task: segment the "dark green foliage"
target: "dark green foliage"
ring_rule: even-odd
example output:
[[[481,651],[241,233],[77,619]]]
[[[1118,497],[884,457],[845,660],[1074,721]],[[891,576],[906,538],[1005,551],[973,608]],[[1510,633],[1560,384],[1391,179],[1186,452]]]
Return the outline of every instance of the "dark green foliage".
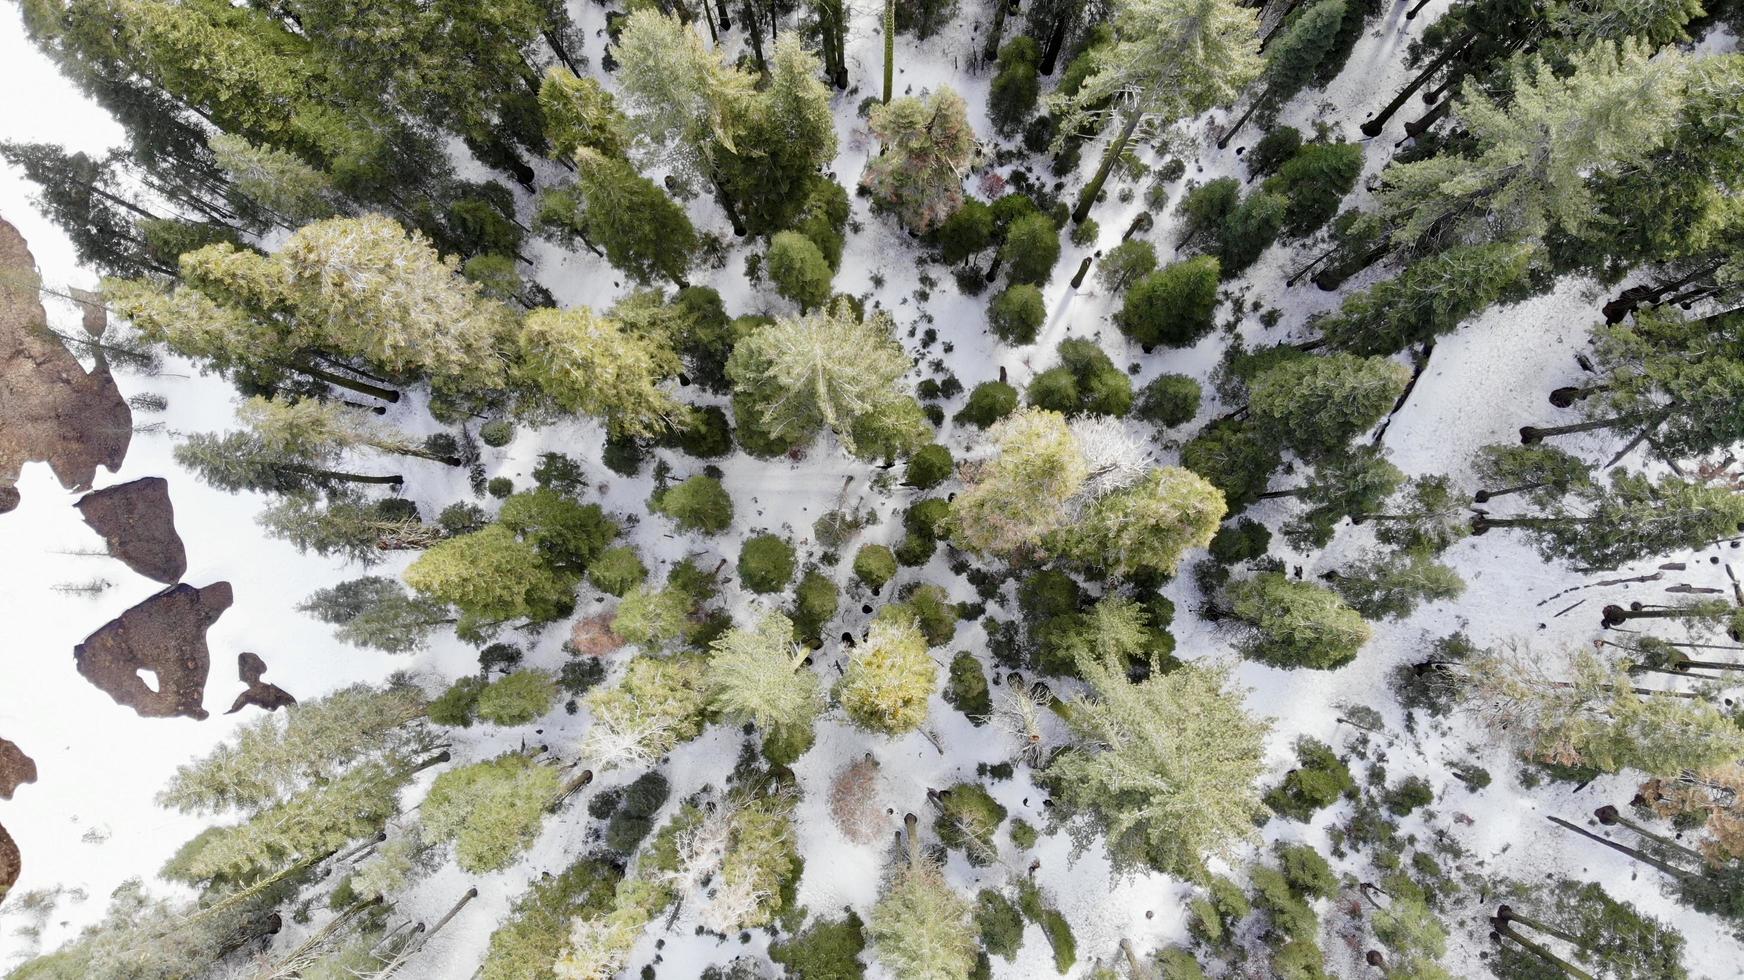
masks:
[[[481,673],[486,674],[497,671],[506,672],[513,669],[522,661],[524,654],[520,648],[508,643],[493,643],[483,648],[478,656]]]
[[[938,646],[948,642],[954,635],[958,619],[957,606],[949,600],[948,594],[938,585],[926,584],[911,588],[901,604],[893,606],[887,606],[880,610],[880,615],[896,615],[900,612],[912,615],[930,646]]]
[[[1383,799],[1389,812],[1397,816],[1405,816],[1417,809],[1433,802],[1434,796],[1432,788],[1422,777],[1413,775],[1408,777],[1395,786],[1388,788]]]
[[[629,856],[653,828],[653,817],[667,800],[670,790],[668,780],[658,772],[650,771],[640,776],[626,787],[621,804],[608,823],[605,834],[605,844],[619,855]]]
[[[944,497],[932,497],[917,501],[903,514],[903,524],[909,535],[923,538],[930,541],[935,541],[944,537],[943,525],[950,515],[950,502]]]
[[[732,452],[732,428],[724,410],[717,406],[706,406],[689,411],[679,427],[668,429],[657,442],[660,446],[677,449],[688,455],[704,459],[719,458]]]
[[[996,296],[989,307],[989,320],[994,334],[1007,343],[1017,345],[1032,344],[1046,316],[1046,310],[1041,292],[1036,286],[1025,283],[1014,283]]]
[[[1345,793],[1354,791],[1356,784],[1348,768],[1327,745],[1305,736],[1296,743],[1298,766],[1287,774],[1282,784],[1265,795],[1265,804],[1279,815],[1302,822],[1310,820],[1315,812],[1334,803]]]
[[[1224,177],[1193,187],[1186,193],[1177,209],[1182,218],[1180,232],[1180,242],[1183,247],[1197,247],[1206,252],[1216,252],[1225,224],[1240,202],[1240,182],[1232,177]]]
[[[763,319],[753,317],[729,318],[719,293],[711,287],[693,286],[679,290],[669,306],[674,318],[670,326],[670,342],[683,358],[692,381],[715,393],[725,393],[730,387],[724,373],[725,364],[733,345]]]
[[[1321,331],[1332,347],[1358,354],[1391,354],[1452,331],[1467,317],[1498,302],[1523,295],[1534,250],[1527,245],[1511,242],[1456,246],[1416,262],[1398,276],[1347,296],[1340,309],[1320,322]]]
[[[1145,276],[1156,270],[1158,263],[1155,245],[1138,237],[1121,242],[1105,253],[1097,264],[1097,277],[1104,286],[1114,292],[1124,291]]]
[[[427,710],[428,717],[437,724],[452,727],[470,727],[473,722],[480,695],[489,683],[481,677],[467,676],[457,680],[441,695],[431,701]]]
[[[514,493],[514,483],[511,478],[504,476],[491,477],[485,486],[489,495],[496,499],[505,499]]]
[[[839,603],[839,590],[834,581],[814,569],[806,572],[801,578],[795,591],[795,605],[791,615],[794,625],[796,639],[811,644],[821,643],[823,629],[835,614]]]
[[[796,569],[796,557],[792,545],[778,535],[765,533],[748,538],[742,546],[738,564],[739,575],[742,583],[753,592],[768,594],[783,591],[792,579]]]
[[[699,530],[706,534],[715,534],[725,530],[731,524],[733,513],[732,499],[718,479],[701,475],[691,477],[678,485],[656,493],[651,503],[652,509],[673,519],[680,529]]]
[[[1272,439],[1307,459],[1321,458],[1344,450],[1351,439],[1373,427],[1392,410],[1410,378],[1409,370],[1393,361],[1378,357],[1364,358],[1343,354],[1292,359],[1268,369],[1252,383],[1249,403],[1252,423],[1268,433]]]
[[[1267,192],[1281,194],[1288,202],[1285,217],[1285,229],[1293,236],[1306,237],[1337,216],[1339,203],[1354,187],[1362,169],[1363,158],[1361,145],[1352,143],[1311,143],[1304,146],[1263,185]]]
[[[991,246],[993,238],[993,213],[987,204],[969,197],[955,212],[935,229],[932,236],[940,251],[940,256],[947,264],[961,264]]]
[[[1303,142],[1301,132],[1292,127],[1283,126],[1272,129],[1247,152],[1244,158],[1250,175],[1255,178],[1266,178],[1276,173],[1295,156]]]
[[[877,544],[869,544],[861,547],[854,558],[853,569],[857,579],[874,590],[879,588],[895,576],[898,568],[896,558],[888,547]]]
[[[834,920],[815,920],[804,930],[786,940],[771,943],[769,950],[770,959],[786,968],[787,976],[795,980],[860,980],[864,975],[864,967],[858,958],[865,947],[862,922],[852,910],[845,910],[844,918]]]
[[[946,701],[969,718],[976,725],[984,724],[987,716],[991,713],[992,706],[987,679],[978,659],[967,651],[959,651],[951,662],[947,685],[943,696]]]
[[[1028,394],[1030,405],[1057,411],[1069,416],[1081,414],[1124,416],[1131,409],[1133,397],[1130,376],[1116,366],[1096,342],[1083,338],[1073,338],[1061,342],[1058,349],[1062,364],[1041,373],[1032,381]]]
[[[1029,850],[1036,846],[1039,839],[1039,833],[1033,825],[1020,818],[1013,818],[1008,829],[1014,846],[1022,850]]]
[[[992,863],[998,855],[994,838],[1008,811],[996,801],[978,783],[959,783],[939,793],[937,818],[933,827],[941,843],[949,849],[961,849],[972,866],[985,866]]]
[[[575,918],[602,916],[612,909],[615,888],[623,873],[615,863],[596,857],[583,857],[555,876],[547,875],[534,881],[527,892],[517,899],[506,920],[492,934],[482,974],[492,977],[513,976],[531,980],[547,980],[552,975],[538,964],[553,963],[569,946],[571,924]]]
[[[1230,585],[1226,590],[1229,615],[1247,625],[1249,635],[1241,646],[1243,655],[1282,669],[1336,669],[1351,661],[1373,633],[1369,625],[1331,590],[1272,571]]]
[[[1053,949],[1055,969],[1062,975],[1069,973],[1076,960],[1076,947],[1075,938],[1068,922],[1058,910],[1044,903],[1039,889],[1032,881],[1024,880],[1019,885],[1019,907],[1026,917],[1039,926]]]
[[[1644,914],[1631,903],[1612,898],[1598,883],[1558,878],[1513,888],[1507,898],[1514,911],[1569,936],[1578,948],[1577,963],[1596,976],[1618,980],[1679,980],[1689,975],[1682,962],[1687,941],[1673,926]],[[1512,943],[1502,943],[1490,969],[1499,977],[1565,977],[1564,972],[1551,970],[1531,953],[1516,948]],[[1699,907],[1736,886],[1736,876],[1712,870],[1708,875],[1690,877],[1680,890]],[[1515,929],[1542,942],[1525,923],[1515,923]],[[1709,894],[1691,895],[1692,890],[1705,888]]]
[[[1304,897],[1321,898],[1331,897],[1338,891],[1338,879],[1327,861],[1318,851],[1306,844],[1279,842],[1275,848],[1283,875],[1295,893]]]
[[[1271,531],[1263,524],[1248,518],[1242,518],[1221,527],[1209,546],[1209,553],[1214,560],[1225,565],[1230,565],[1260,557],[1266,554],[1271,538]]]
[[[1183,465],[1203,477],[1221,490],[1232,513],[1250,504],[1265,490],[1271,474],[1281,463],[1280,453],[1276,443],[1250,422],[1232,419],[1220,419],[1208,425],[1183,447],[1181,457]]]
[[[581,656],[568,659],[559,670],[557,681],[559,688],[572,699],[580,696],[604,680],[605,676],[605,665],[600,659],[590,656]]]
[[[1136,416],[1159,427],[1168,428],[1186,424],[1196,416],[1202,399],[1202,388],[1196,379],[1180,374],[1163,374],[1146,384],[1140,391],[1135,409]]]
[[[898,34],[912,34],[918,40],[926,40],[948,24],[958,5],[958,0],[906,0],[895,4],[895,22]]]
[[[829,299],[834,270],[826,257],[810,239],[796,232],[782,231],[773,237],[763,266],[779,294],[794,301],[803,311],[819,307]]]
[[[1012,962],[1022,945],[1024,928],[1022,915],[1015,905],[998,892],[991,889],[983,889],[977,894],[974,913],[982,944],[987,953]]]
[[[569,456],[554,451],[541,454],[531,473],[536,486],[573,496],[588,485],[581,465]]]
[[[1019,400],[1017,390],[1006,382],[990,381],[978,384],[971,390],[965,405],[955,416],[956,422],[987,428],[1016,409]]]
[[[950,477],[955,467],[949,449],[934,442],[923,447],[909,461],[905,475],[905,484],[924,490],[931,489]]]
[[[539,488],[510,496],[499,511],[498,522],[535,547],[543,559],[555,568],[580,572],[617,536],[618,525],[596,504],[583,504],[554,490]]]
[[[489,420],[479,427],[479,438],[485,445],[495,448],[506,446],[515,436],[515,425],[512,420],[503,418]]]
[[[1009,134],[1018,130],[1035,110],[1040,88],[1038,69],[1041,53],[1035,41],[1025,36],[1019,36],[1006,43],[998,53],[996,74],[992,82],[989,97],[989,114],[998,132]]]
[[[589,567],[587,577],[593,585],[608,594],[621,597],[632,588],[645,580],[647,576],[647,570],[633,546],[626,545],[609,549],[601,554]]]
[[[1213,330],[1221,263],[1213,256],[1199,256],[1177,262],[1144,276],[1129,288],[1115,319],[1123,333],[1144,346],[1163,345],[1176,348],[1191,346]]]
[[[603,446],[602,461],[609,470],[622,476],[633,477],[639,472],[641,464],[649,455],[647,449],[633,437],[608,437]]]
[[[1221,230],[1217,254],[1221,261],[1221,274],[1225,276],[1237,275],[1252,265],[1275,240],[1287,221],[1289,202],[1282,195],[1264,189],[1244,196],[1239,206],[1230,212]]]
[[[1000,254],[1004,261],[1008,276],[1013,283],[1045,284],[1058,260],[1061,250],[1058,227],[1049,215],[1034,213],[1013,220],[1006,232]]]
[[[577,187],[584,202],[582,220],[588,237],[605,252],[612,265],[642,284],[665,278],[680,283],[695,252],[698,239],[685,211],[652,181],[639,174],[627,160],[584,151],[577,158]]]
[[[1207,895],[1202,898],[1194,898],[1189,904],[1189,931],[1196,937],[1214,946],[1219,946],[1233,933],[1241,921],[1251,913],[1252,907],[1239,885],[1224,876],[1212,875],[1206,883]]]

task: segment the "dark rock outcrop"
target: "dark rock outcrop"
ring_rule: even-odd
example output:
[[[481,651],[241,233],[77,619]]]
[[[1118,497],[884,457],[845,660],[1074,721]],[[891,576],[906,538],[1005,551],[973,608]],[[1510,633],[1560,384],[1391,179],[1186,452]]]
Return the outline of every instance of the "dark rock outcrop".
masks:
[[[35,762],[14,743],[4,738],[0,738],[0,799],[11,799],[18,786],[35,782],[38,774]]]
[[[0,904],[3,904],[11,887],[18,879],[21,869],[21,857],[18,847],[6,830],[4,826],[0,824]]]
[[[120,704],[131,706],[141,717],[208,717],[202,701],[211,662],[204,633],[234,601],[230,583],[218,582],[200,589],[182,583],[159,593],[123,613],[74,648],[78,672]],[[155,674],[155,683],[147,683],[141,672]]]
[[[166,584],[179,582],[187,567],[185,547],[176,530],[167,481],[159,477],[148,477],[95,491],[81,498],[76,504],[86,523],[105,538],[109,553],[140,574]]]
[[[296,704],[296,698],[276,685],[262,680],[268,668],[264,661],[257,655],[251,652],[242,652],[238,658],[238,670],[240,679],[247,685],[247,689],[239,694],[226,714],[235,714],[251,704],[269,711]]]
[[[48,329],[47,317],[34,285],[39,281],[34,260],[24,239],[13,226],[0,218],[0,513],[17,506],[16,480],[24,462],[45,460],[64,487],[76,491],[90,488],[99,464],[114,472],[121,465],[132,437],[132,414],[99,353],[94,369],[87,374],[76,358]],[[87,331],[96,323],[87,305],[85,319]]]

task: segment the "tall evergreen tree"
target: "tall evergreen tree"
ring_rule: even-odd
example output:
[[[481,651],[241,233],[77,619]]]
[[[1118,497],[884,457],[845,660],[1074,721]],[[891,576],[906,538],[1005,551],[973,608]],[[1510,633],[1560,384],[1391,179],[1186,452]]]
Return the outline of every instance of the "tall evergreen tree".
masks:
[[[1615,471],[1609,485],[1595,484],[1579,489],[1546,513],[1497,518],[1482,512],[1472,520],[1473,530],[1480,533],[1493,528],[1519,528],[1531,534],[1544,557],[1592,568],[1611,568],[1674,551],[1701,548],[1744,531],[1744,498],[1731,489],[1667,475],[1655,481],[1642,474]]]
[[[564,310],[538,309],[525,318],[519,337],[519,356],[515,378],[561,410],[603,417],[610,431],[621,436],[645,437],[660,435],[685,421],[686,410],[662,385],[679,373],[681,363],[664,338],[633,329],[614,317],[597,315],[584,307]]]
[[[1218,138],[1218,147],[1226,147],[1237,131],[1256,113],[1271,114],[1315,78],[1321,63],[1333,50],[1343,26],[1348,0],[1318,0],[1288,16],[1277,37],[1268,38],[1265,66],[1259,79],[1263,87],[1255,96],[1248,107]]]
[[[923,98],[901,97],[874,108],[869,122],[873,133],[883,146],[883,152],[869,159],[860,181],[878,201],[890,208],[909,231],[924,234],[947,220],[963,203],[962,178],[975,153],[975,136],[966,115],[966,106],[960,95],[946,86]]]

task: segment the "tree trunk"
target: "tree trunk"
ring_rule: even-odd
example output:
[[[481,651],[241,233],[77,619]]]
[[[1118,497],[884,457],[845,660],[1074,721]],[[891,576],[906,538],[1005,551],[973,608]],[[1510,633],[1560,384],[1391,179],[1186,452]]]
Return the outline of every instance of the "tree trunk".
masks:
[[[1407,11],[1406,16],[1407,20],[1413,19],[1427,4],[1431,0],[1419,0]]]
[[[1603,305],[1602,310],[1607,325],[1613,325],[1619,322],[1643,302],[1656,302],[1659,298],[1717,270],[1723,264],[1723,260],[1713,260],[1693,271],[1669,282],[1657,284],[1643,284],[1625,289],[1614,299]]]
[[[463,464],[463,460],[459,457],[430,451],[425,449],[413,446],[386,443],[386,444],[370,444],[375,448],[391,454],[437,462],[452,467],[457,467]]]
[[[702,0],[701,4],[712,42],[718,46],[720,42],[719,32],[718,32],[712,7],[706,0]]]
[[[1524,484],[1493,491],[1481,490],[1474,494],[1474,502],[1479,504],[1487,502],[1496,497],[1539,489],[1549,485],[1541,482]]]
[[[1685,881],[1698,877],[1692,873],[1651,856],[1640,850],[1614,841],[1575,825],[1559,817],[1552,815],[1547,818],[1559,826],[1571,831],[1642,862],[1668,875]]]
[[[263,976],[274,977],[284,975],[306,955],[313,952],[355,916],[382,902],[381,895],[374,898],[354,902],[288,954],[263,972]]]
[[[1266,102],[1270,95],[1270,88],[1260,94],[1223,134],[1218,138],[1217,145],[1219,149],[1225,149],[1236,132],[1240,130],[1259,107]]]
[[[1063,45],[1068,25],[1068,15],[1063,11],[1056,19],[1043,53],[1043,58],[1038,70],[1041,75],[1050,76],[1054,73]]]
[[[1612,428],[1644,419],[1640,413],[1553,427],[1538,427],[1530,426],[1522,427],[1520,431],[1522,445],[1534,445],[1549,437]]]
[[[1707,863],[1707,857],[1702,853],[1663,836],[1624,816],[1613,806],[1607,805],[1597,809],[1594,814],[1603,826],[1621,825],[1643,837],[1655,841],[1667,849],[1678,852],[1702,865]],[[1572,943],[1580,943],[1565,936]]]
[[[1426,131],[1437,121],[1448,114],[1452,106],[1452,98],[1443,100],[1427,113],[1417,119],[1406,123],[1404,130],[1407,138],[1416,138]]]
[[[542,34],[549,47],[558,58],[570,71],[578,76],[582,74],[581,69],[568,51],[559,34],[550,28],[543,28]]]
[[[910,868],[918,868],[921,862],[921,847],[917,831],[918,817],[913,812],[905,813],[904,824],[906,834],[907,854]]]
[[[319,381],[393,403],[399,402],[400,393],[395,390],[333,373],[317,367],[304,361],[294,365],[294,369]]]
[[[1361,125],[1360,130],[1364,136],[1372,138],[1380,133],[1390,119],[1409,99],[1419,89],[1437,72],[1462,53],[1474,42],[1478,35],[1477,31],[1473,30],[1468,32],[1445,52],[1434,60],[1396,95],[1394,99],[1375,116]]]
[[[1082,260],[1079,268],[1071,281],[1071,287],[1075,290],[1080,288],[1091,266],[1093,260],[1093,256],[1085,256]]]
[[[366,485],[401,485],[404,481],[402,475],[378,475],[360,474],[310,467],[290,465],[283,468],[289,471],[318,476],[331,480]]]
[[[720,27],[723,31],[731,29],[732,25],[726,2],[726,0],[714,0],[717,15]],[[709,0],[702,0],[706,3]]]
[[[1107,148],[1096,172],[1082,192],[1072,215],[1074,224],[1081,224],[1088,218],[1095,201],[1144,115],[1141,96],[1128,110],[1126,119],[1121,130]]]
[[[1595,980],[1592,976],[1557,956],[1542,945],[1525,937],[1513,929],[1508,920],[1498,917],[1491,920],[1498,934],[1511,939],[1523,948],[1544,960],[1554,965],[1567,975],[1578,980]]]
[[[884,45],[883,85],[882,102],[887,105],[891,100],[893,92],[895,16],[895,0],[885,0],[883,21]]]
[[[1262,37],[1258,50],[1263,55],[1268,44],[1281,30],[1291,14],[1301,5],[1302,0],[1289,0],[1285,8],[1273,25]]]
[[[761,28],[755,7],[752,0],[743,0],[741,7],[741,19],[745,26],[747,36],[751,43],[754,56],[761,73],[767,75],[768,71],[761,34]]]

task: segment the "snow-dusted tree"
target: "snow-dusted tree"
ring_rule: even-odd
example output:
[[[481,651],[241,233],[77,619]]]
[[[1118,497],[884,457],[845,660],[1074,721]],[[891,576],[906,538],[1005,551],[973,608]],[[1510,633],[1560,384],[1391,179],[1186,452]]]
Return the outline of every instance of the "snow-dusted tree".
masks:
[[[434,842],[454,841],[458,867],[471,873],[485,873],[506,867],[519,853],[531,845],[548,806],[556,800],[561,786],[560,771],[517,752],[440,773],[419,809],[424,833]]]
[[[1118,118],[1120,128],[1104,153],[1097,171],[1083,190],[1073,214],[1074,222],[1084,222],[1111,172],[1133,138],[1148,124],[1147,136],[1212,107],[1230,102],[1260,71],[1256,12],[1228,0],[1120,0],[1112,5],[1113,42],[1092,49],[1090,73],[1074,91],[1058,93],[1047,100],[1051,111],[1059,118],[1059,139],[1100,129],[1110,117]]]
[[[275,447],[253,433],[233,432],[222,435],[203,433],[189,433],[173,451],[176,461],[216,487],[233,492],[245,490],[259,492],[292,494],[319,491],[332,492],[348,485],[400,485],[404,479],[396,474],[381,475],[361,474],[331,468],[337,463],[330,454],[312,451],[307,446]]]
[[[1347,296],[1337,312],[1317,322],[1330,346],[1359,355],[1389,355],[1455,330],[1466,318],[1496,302],[1520,293],[1538,249],[1534,243],[1493,242],[1455,246],[1412,263],[1402,274]]]
[[[1110,416],[1081,416],[1070,420],[1069,427],[1088,468],[1088,475],[1076,496],[1077,503],[1084,505],[1136,484],[1156,468],[1156,454],[1148,434],[1139,427]]]
[[[241,137],[225,133],[214,133],[207,137],[215,162],[228,174],[233,190],[276,216],[278,220],[291,227],[306,222],[328,218],[335,214],[340,196],[329,175],[311,167],[298,156],[281,149],[256,145]]]
[[[1595,208],[1591,188],[1594,179],[1637,166],[1670,136],[1678,120],[1684,63],[1676,51],[1655,53],[1644,44],[1599,44],[1571,55],[1568,70],[1557,70],[1537,57],[1520,63],[1504,103],[1473,84],[1464,89],[1453,111],[1472,148],[1470,157],[1448,152],[1387,168],[1380,208],[1394,228],[1394,241],[1431,252],[1452,245],[1541,239],[1554,228],[1578,236],[1589,231]]]
[[[727,850],[713,891],[699,916],[706,928],[728,935],[769,924],[783,909],[782,891],[801,866],[792,811],[798,799],[791,792],[777,792],[732,806]]]
[[[1263,809],[1255,783],[1264,770],[1263,743],[1267,725],[1250,718],[1243,709],[1241,692],[1229,689],[1227,668],[1190,665],[1131,684],[1124,670],[1091,657],[1082,657],[1078,669],[1093,691],[1092,697],[1075,700],[1065,717],[1079,744],[1052,759],[1043,776],[1076,819],[1075,832],[1085,847],[1099,834],[1105,836],[1111,858],[1118,868],[1150,867],[1193,879],[1204,877],[1206,857],[1227,853],[1232,844],[1255,837],[1254,816]]]
[[[1597,483],[1579,489],[1546,514],[1497,518],[1481,513],[1471,523],[1475,532],[1498,528],[1520,528],[1533,536],[1543,556],[1592,568],[1610,568],[1678,550],[1695,549],[1737,535],[1744,526],[1744,497],[1731,488],[1665,475],[1655,482],[1643,474],[1615,471],[1609,486]]]
[[[1265,65],[1260,81],[1262,86],[1246,110],[1219,136],[1218,147],[1225,147],[1238,130],[1257,112],[1262,112],[1262,123],[1314,78],[1323,60],[1336,46],[1346,14],[1346,0],[1317,0],[1292,15],[1287,13],[1276,37],[1268,40]]]
[[[1281,668],[1335,669],[1350,662],[1372,634],[1371,626],[1333,591],[1314,584],[1291,579],[1279,572],[1266,572],[1252,578],[1231,583],[1226,590],[1229,615],[1245,629],[1241,652],[1250,658]]]
[[[1307,459],[1315,459],[1341,452],[1352,438],[1374,426],[1392,409],[1410,379],[1410,371],[1399,363],[1380,357],[1363,358],[1343,353],[1325,356],[1290,359],[1265,371],[1251,384],[1249,405],[1252,418],[1265,434]]]
[[[987,433],[996,453],[990,459],[965,464],[961,469],[965,487],[951,503],[951,534],[956,543],[977,553],[1008,554],[1033,545],[1070,519],[1068,504],[1082,490],[1091,472],[1083,450],[1061,414],[1047,410],[1024,409],[1000,421]]]
[[[820,65],[795,31],[777,38],[766,84],[743,115],[741,128],[733,135],[732,150],[717,157],[721,174],[750,235],[762,235],[799,225],[821,189],[836,192],[833,180],[822,173],[836,157],[837,141],[829,91],[818,79]]]
[[[335,635],[344,642],[390,653],[406,653],[420,649],[434,628],[454,621],[445,605],[408,593],[396,579],[375,576],[349,580],[314,592],[297,608],[336,628]]]
[[[1038,765],[1046,757],[1047,722],[1054,696],[1040,685],[1007,685],[1001,687],[993,700],[993,710],[989,720],[991,727],[1005,735],[1016,746],[1023,761],[1033,766]]]
[[[526,319],[519,335],[520,358],[516,368],[517,380],[540,393],[560,410],[602,416],[613,433],[620,436],[647,437],[660,435],[685,416],[684,407],[662,386],[681,371],[681,362],[664,338],[628,328],[623,322],[584,308],[534,310]]]
[[[868,918],[867,929],[875,957],[891,974],[909,980],[968,980],[975,966],[978,944],[969,902],[954,891],[936,866],[920,858],[918,843],[911,843],[909,863],[893,875]]]
[[[1474,527],[1467,502],[1467,495],[1448,476],[1426,475],[1410,479],[1403,492],[1377,512],[1362,514],[1361,520],[1375,523],[1375,537],[1383,543],[1404,550],[1438,554],[1471,533]]]
[[[627,156],[631,140],[629,123],[617,109],[613,96],[591,77],[582,77],[565,68],[553,67],[548,69],[541,84],[539,96],[541,111],[545,119],[545,131],[553,156],[567,160],[582,148],[587,148],[609,157]]]
[[[1087,505],[1073,524],[1052,534],[1049,545],[1079,562],[1113,576],[1126,576],[1145,571],[1173,575],[1186,551],[1208,546],[1227,510],[1221,491],[1190,470],[1172,466],[1155,469],[1136,483],[1103,496]]]
[[[904,96],[872,108],[869,125],[884,151],[870,158],[860,180],[876,200],[890,208],[908,230],[921,235],[938,226],[961,206],[964,198],[962,180],[975,154],[976,137],[967,118],[965,101],[954,90],[946,86],[922,98]]]
[[[1506,739],[1533,758],[1562,765],[1591,766],[1611,773],[1626,768],[1665,778],[1732,762],[1744,755],[1744,732],[1709,700],[1639,690],[1625,662],[1608,662],[1590,648],[1582,647],[1555,658],[1521,648],[1502,648],[1483,652],[1460,668],[1464,705],[1477,714],[1497,737]]]
[[[671,657],[640,656],[632,660],[623,679],[617,684],[590,692],[586,700],[596,719],[583,740],[582,753],[600,769],[646,767],[678,745],[700,735],[709,698],[706,660],[698,655],[679,655]]]
[[[1554,447],[1505,443],[1480,447],[1472,467],[1485,488],[1473,496],[1476,503],[1486,503],[1496,497],[1524,492],[1533,503],[1545,507],[1564,495],[1586,486],[1591,482],[1590,466],[1579,458]]]
[[[793,740],[809,746],[812,728],[825,703],[820,681],[808,664],[809,651],[793,641],[793,622],[779,612],[765,612],[752,628],[733,628],[711,644],[709,675],[713,707],[735,720],[754,722],[765,734],[765,745]]]
[[[895,413],[908,398],[897,389],[897,382],[912,364],[893,336],[893,323],[888,314],[880,311],[861,319],[844,299],[829,308],[794,317],[784,317],[762,327],[735,345],[726,369],[744,406],[755,416],[754,424],[771,437],[799,442],[828,427],[851,453],[856,451],[856,429],[859,422]]]
[[[1332,579],[1332,586],[1347,603],[1366,619],[1401,619],[1410,615],[1420,603],[1455,599],[1465,591],[1465,582],[1452,568],[1436,561],[1431,555],[1418,551],[1396,551],[1388,553],[1369,555],[1337,573]]]
[[[850,720],[864,729],[887,735],[901,735],[918,728],[927,718],[928,702],[936,686],[938,666],[928,654],[928,642],[911,616],[881,618],[873,622],[864,641],[854,649],[844,676],[837,689],[838,699]]]
[[[330,465],[336,464],[345,451],[366,448],[385,453],[435,461],[454,466],[461,465],[458,457],[430,449],[406,435],[376,421],[374,416],[337,402],[311,398],[292,401],[271,399],[255,396],[244,402],[237,410],[238,419],[266,451],[289,458],[300,458]]]

